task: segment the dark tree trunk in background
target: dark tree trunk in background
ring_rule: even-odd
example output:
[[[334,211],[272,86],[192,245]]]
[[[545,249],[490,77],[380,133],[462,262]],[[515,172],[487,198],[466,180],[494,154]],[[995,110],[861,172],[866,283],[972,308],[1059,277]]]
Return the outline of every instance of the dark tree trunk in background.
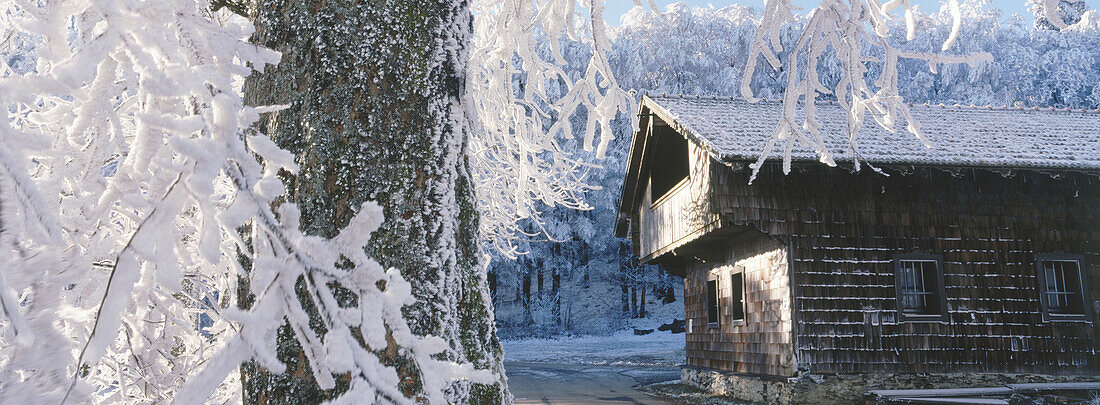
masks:
[[[669,274],[662,268],[658,272],[658,280],[660,280],[661,284],[659,288],[659,296],[664,304],[669,304],[676,301],[675,290],[676,281],[673,276]]]
[[[530,272],[525,272],[524,276],[522,288],[522,298],[525,303],[530,301],[531,295],[531,276]]]
[[[296,175],[284,174],[289,182],[289,199],[302,209],[302,228],[307,234],[334,237],[364,201],[377,201],[384,209],[386,221],[372,237],[367,252],[385,267],[397,268],[413,286],[417,304],[404,311],[413,332],[441,336],[450,342],[455,360],[465,360],[502,374],[501,351],[493,323],[491,303],[479,257],[477,219],[465,152],[468,126],[461,105],[472,16],[465,1],[455,0],[259,0],[251,16],[257,27],[251,41],[282,52],[282,63],[250,77],[243,88],[248,105],[289,104],[290,108],[264,116],[261,126],[281,146],[295,154],[301,171]],[[280,332],[278,357],[289,365],[286,374],[270,374],[253,363],[242,367],[245,404],[293,403],[315,404],[336,394],[318,389],[297,343],[287,329]],[[387,363],[398,365],[406,395],[414,395],[420,388],[416,370],[392,347],[380,354]],[[506,392],[501,386],[473,386],[467,396],[458,393],[460,403],[499,403]],[[340,379],[336,392],[345,389],[346,378]]]
[[[638,283],[631,283],[635,285],[630,285],[630,318],[638,318]]]
[[[541,296],[543,292],[544,283],[543,272],[541,268],[541,266],[537,272],[537,292],[539,296]]]
[[[561,276],[557,269],[552,270],[552,287],[551,291],[553,294],[557,294],[560,288]]]
[[[621,282],[621,289],[622,311],[623,316],[632,316],[630,308],[629,291],[629,286],[624,278]]]

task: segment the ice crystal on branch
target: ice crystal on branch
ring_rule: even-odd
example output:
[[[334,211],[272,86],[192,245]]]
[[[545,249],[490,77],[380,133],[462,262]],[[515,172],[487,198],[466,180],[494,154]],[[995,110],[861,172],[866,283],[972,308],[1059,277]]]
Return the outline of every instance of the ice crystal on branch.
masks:
[[[833,154],[827,147],[816,116],[816,101],[819,94],[832,94],[848,114],[846,133],[857,171],[859,167],[858,135],[867,116],[892,133],[904,119],[906,130],[927,146],[933,146],[921,135],[919,123],[912,119],[907,105],[898,92],[898,59],[914,59],[926,62],[933,73],[943,63],[966,63],[971,65],[992,59],[991,55],[983,52],[966,55],[950,55],[941,53],[904,51],[889,42],[890,21],[899,17],[891,11],[899,9],[904,13],[907,40],[913,40],[917,28],[913,9],[908,0],[824,0],[809,16],[797,41],[787,52],[786,62],[781,61],[777,54],[786,50],[780,40],[782,26],[795,20],[791,0],[768,0],[749,53],[747,67],[743,73],[741,93],[749,101],[758,101],[750,87],[751,79],[761,56],[774,69],[786,71],[786,84],[783,99],[783,114],[759,158],[752,166],[751,181],[779,143],[782,148],[784,173],[790,171],[791,153],[796,144],[813,149],[823,164],[835,165]],[[831,47],[842,68],[839,83],[830,90],[818,76],[818,67]],[[946,6],[953,20],[951,31],[941,46],[940,52],[948,51],[957,39],[961,25],[961,14],[957,0],[949,0]],[[882,64],[882,69],[877,79],[868,76],[868,63]]]

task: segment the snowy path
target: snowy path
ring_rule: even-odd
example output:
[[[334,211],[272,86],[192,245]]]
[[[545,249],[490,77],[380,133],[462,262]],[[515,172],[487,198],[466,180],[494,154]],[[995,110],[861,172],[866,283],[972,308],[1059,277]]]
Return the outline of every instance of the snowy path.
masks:
[[[679,365],[684,360],[684,335],[659,332],[644,336],[634,336],[629,330],[608,336],[593,336],[552,339],[528,339],[502,342],[505,350],[505,366],[510,388],[518,404],[671,404],[676,403],[650,396],[635,389],[641,385],[679,379]]]
[[[520,362],[566,364],[601,365],[666,366],[678,366],[684,362],[685,335],[658,331],[646,336],[636,336],[628,329],[608,336],[594,336],[566,337],[554,339],[530,339],[502,341],[506,362]]]
[[[509,384],[517,405],[528,404],[673,404],[677,403],[650,396],[637,390],[636,386],[671,380],[680,378],[678,367],[656,366],[605,366],[563,365],[539,363],[511,363],[505,362],[505,366],[509,380]]]

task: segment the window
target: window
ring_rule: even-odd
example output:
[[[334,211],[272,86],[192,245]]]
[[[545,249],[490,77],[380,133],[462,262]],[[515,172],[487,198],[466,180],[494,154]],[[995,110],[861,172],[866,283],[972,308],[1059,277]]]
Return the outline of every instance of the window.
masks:
[[[706,288],[707,310],[707,321],[709,326],[717,326],[719,323],[719,307],[718,284],[717,276],[712,276],[707,282]]]
[[[656,202],[667,194],[689,175],[689,163],[687,139],[666,126],[655,126],[653,140],[655,153],[650,164],[651,194],[651,201]]]
[[[899,317],[903,321],[943,321],[946,317],[946,305],[943,284],[941,260],[939,256],[922,254],[908,254],[895,257],[896,286]]]
[[[744,281],[744,266],[736,266],[731,274],[731,317],[733,321],[745,321],[745,304]]]
[[[1086,284],[1082,268],[1083,261],[1081,256],[1058,254],[1038,255],[1036,259],[1038,270],[1040,287],[1041,303],[1044,310],[1043,316],[1045,321],[1056,320],[1088,319],[1088,301]]]

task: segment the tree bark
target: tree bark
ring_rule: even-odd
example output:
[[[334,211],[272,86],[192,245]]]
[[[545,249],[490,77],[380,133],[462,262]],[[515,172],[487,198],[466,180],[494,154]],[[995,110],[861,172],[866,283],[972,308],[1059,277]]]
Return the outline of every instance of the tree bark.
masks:
[[[367,252],[383,266],[397,268],[412,285],[418,304],[406,308],[406,318],[415,333],[441,336],[451,342],[451,359],[472,362],[478,368],[494,370],[503,382],[501,354],[477,238],[477,219],[465,152],[468,127],[462,104],[472,15],[466,2],[459,0],[259,0],[249,15],[257,27],[251,41],[282,52],[282,63],[250,77],[244,85],[245,101],[251,105],[289,104],[285,110],[265,115],[260,128],[296,156],[301,170],[295,175],[282,173],[289,186],[287,199],[302,208],[301,226],[307,234],[334,237],[364,201],[376,201],[382,206],[387,220],[372,237]],[[316,404],[346,389],[346,377],[331,392],[319,389],[291,332],[280,330],[278,355],[288,366],[286,374],[271,374],[252,362],[241,369],[246,404]],[[503,383],[491,386],[456,384],[453,397],[457,403],[501,403],[508,396]],[[387,364],[396,365],[403,379],[402,391],[414,398],[419,390],[417,369],[393,347],[373,348]],[[248,297],[242,297],[241,306],[248,307]]]

